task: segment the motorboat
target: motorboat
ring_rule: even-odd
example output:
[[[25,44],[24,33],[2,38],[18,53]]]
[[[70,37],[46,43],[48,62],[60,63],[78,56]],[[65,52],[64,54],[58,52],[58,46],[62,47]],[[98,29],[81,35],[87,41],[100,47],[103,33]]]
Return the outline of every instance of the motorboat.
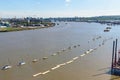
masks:
[[[2,67],[2,70],[6,70],[12,68],[12,66],[8,65],[6,65]]]
[[[18,66],[21,66],[27,64],[23,61],[19,62]]]

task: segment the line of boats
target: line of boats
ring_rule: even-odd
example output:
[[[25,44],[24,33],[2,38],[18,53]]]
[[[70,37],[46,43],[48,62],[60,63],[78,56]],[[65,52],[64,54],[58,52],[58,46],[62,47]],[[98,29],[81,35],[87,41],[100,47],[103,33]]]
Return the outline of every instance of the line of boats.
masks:
[[[80,57],[84,57],[82,55],[84,55],[84,56],[91,53],[95,50],[97,49],[95,47],[94,49],[90,49],[85,52],[81,55],[76,57],[75,57],[68,61],[57,65],[46,71],[37,73],[38,74],[31,75],[34,77],[36,77],[40,75],[44,75],[48,73],[61,67],[72,63],[76,60],[80,58]]]
[[[7,70],[12,68],[12,66],[10,65],[6,65],[2,67],[1,70]],[[17,66],[22,66],[26,64],[26,62],[22,61],[20,62],[19,62]],[[93,49],[91,49],[85,52],[87,54],[93,51]],[[37,59],[33,59],[32,62],[37,62],[39,60]],[[43,57],[43,59],[47,59],[49,57]],[[79,57],[75,57],[74,60],[75,60]],[[68,62],[66,63],[71,63],[72,61]],[[84,53],[83,55],[85,55]],[[82,55],[81,56],[82,58]]]
[[[12,66],[10,65],[6,65],[2,67],[1,70],[7,70],[12,68]],[[22,66],[26,64],[26,62],[24,61],[20,61],[22,62],[19,62],[17,66]],[[32,61],[33,63],[38,62],[38,59],[33,59]]]
[[[7,70],[12,68],[12,66],[7,64],[8,65],[4,65],[1,69],[2,70]],[[19,62],[17,66],[22,66],[26,64],[26,62],[22,60],[23,61]],[[32,61],[33,63],[38,62],[38,59],[33,59]],[[45,60],[49,58],[48,57],[44,57],[41,59]],[[73,48],[75,48],[78,46],[81,46],[79,45],[74,45]],[[72,47],[68,47],[69,50],[72,49]],[[53,56],[58,55],[54,53],[55,54],[50,55]],[[62,52],[66,51],[67,50],[63,49]],[[59,54],[61,51],[57,51],[59,52],[55,52]],[[8,61],[9,63],[9,60]]]
[[[95,50],[96,50],[104,44],[100,44],[101,46],[96,47],[92,49],[93,48],[89,49],[79,56],[72,58],[72,60],[66,62],[61,64],[59,64],[44,72],[40,72],[31,76],[36,77],[40,75],[44,75],[50,72],[59,68],[68,64],[73,63],[73,62],[81,57],[83,57],[89,54],[90,54]],[[112,38],[108,39],[109,40]]]
[[[6,65],[2,67],[1,70],[7,70],[12,68],[12,66],[10,65]],[[91,53],[92,51],[96,49],[95,47],[95,49],[91,49],[85,52],[85,54],[82,54],[81,57],[86,55],[87,54]],[[26,62],[22,60],[23,61],[19,62],[17,66],[22,66],[26,64]],[[33,59],[32,61],[33,63],[38,62],[38,59]],[[43,61],[44,60],[48,59],[48,57],[43,57]],[[77,45],[73,46],[73,48],[77,48],[75,47],[80,46],[80,45],[75,46]],[[54,53],[55,54],[50,55],[53,56],[58,55]],[[68,49],[72,49],[72,47],[68,47]],[[66,49],[61,50],[64,52],[65,50]],[[77,56],[75,59],[78,58]],[[56,52],[59,53],[61,52]],[[99,38],[101,38],[100,36]],[[112,39],[111,37],[110,39]],[[103,44],[102,43],[102,45],[103,45]]]

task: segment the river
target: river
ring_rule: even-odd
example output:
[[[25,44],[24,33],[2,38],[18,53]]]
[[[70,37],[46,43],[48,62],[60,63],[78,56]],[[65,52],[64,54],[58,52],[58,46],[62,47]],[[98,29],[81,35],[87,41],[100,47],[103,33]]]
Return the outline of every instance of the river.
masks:
[[[32,30],[13,32],[0,33],[0,68],[7,64],[12,66],[12,68],[7,70],[0,70],[0,80],[119,80],[120,78],[120,77],[111,75],[110,72],[111,61],[112,49],[112,43],[114,39],[118,38],[118,47],[119,49],[120,31],[120,26],[112,26],[112,29],[108,32],[104,32],[104,29],[109,26],[95,23],[75,22],[66,22],[68,23],[63,22],[59,22],[59,24],[54,27],[41,29],[37,30]],[[22,66],[18,66],[19,61],[24,61],[27,63],[26,64]],[[83,54],[90,49],[95,49],[89,54]],[[35,59],[37,59],[37,62],[31,62]],[[103,41],[104,41],[104,45],[101,45]]]

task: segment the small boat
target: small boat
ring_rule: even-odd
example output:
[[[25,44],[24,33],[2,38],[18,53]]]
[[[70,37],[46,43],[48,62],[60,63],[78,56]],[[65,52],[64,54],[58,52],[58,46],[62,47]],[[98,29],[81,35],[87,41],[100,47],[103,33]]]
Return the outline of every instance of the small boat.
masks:
[[[33,62],[37,62],[39,60],[37,59],[33,59],[32,63]]]
[[[102,42],[102,45],[104,45],[104,42]]]
[[[89,52],[90,51],[86,51],[85,54],[88,54]]]
[[[93,38],[93,41],[95,41],[95,38]]]
[[[94,49],[90,49],[86,51],[85,54],[87,54],[91,53]]]
[[[27,64],[23,61],[19,62],[18,66],[21,66]]]
[[[61,50],[64,52],[65,50],[66,49]]]
[[[104,32],[109,32],[110,30],[109,29],[105,29]]]
[[[68,49],[71,49],[71,47],[68,47]]]
[[[1,70],[6,70],[12,68],[12,66],[10,65],[6,65],[2,67]],[[8,60],[9,64],[11,64],[9,58]]]
[[[95,49],[89,49],[89,52],[91,52]]]
[[[59,54],[62,53],[60,52],[62,51],[59,51],[55,53]]]
[[[6,70],[12,68],[12,66],[8,65],[4,65],[6,66],[3,66],[1,70]]]
[[[110,27],[106,27],[106,29],[113,29]]]
[[[43,57],[43,60],[48,59],[48,57]]]
[[[102,36],[99,36],[99,38],[102,38]]]
[[[50,55],[53,56],[58,55],[54,53],[55,54]]]
[[[77,46],[74,46],[75,49]]]

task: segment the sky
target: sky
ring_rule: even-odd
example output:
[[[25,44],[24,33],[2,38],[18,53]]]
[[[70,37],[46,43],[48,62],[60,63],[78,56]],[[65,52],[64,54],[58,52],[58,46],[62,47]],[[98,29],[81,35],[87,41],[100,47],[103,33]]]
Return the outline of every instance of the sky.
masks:
[[[83,17],[100,16],[109,15],[120,15],[120,0],[0,0],[0,17],[25,17],[29,16],[34,17],[76,17],[74,16]]]

